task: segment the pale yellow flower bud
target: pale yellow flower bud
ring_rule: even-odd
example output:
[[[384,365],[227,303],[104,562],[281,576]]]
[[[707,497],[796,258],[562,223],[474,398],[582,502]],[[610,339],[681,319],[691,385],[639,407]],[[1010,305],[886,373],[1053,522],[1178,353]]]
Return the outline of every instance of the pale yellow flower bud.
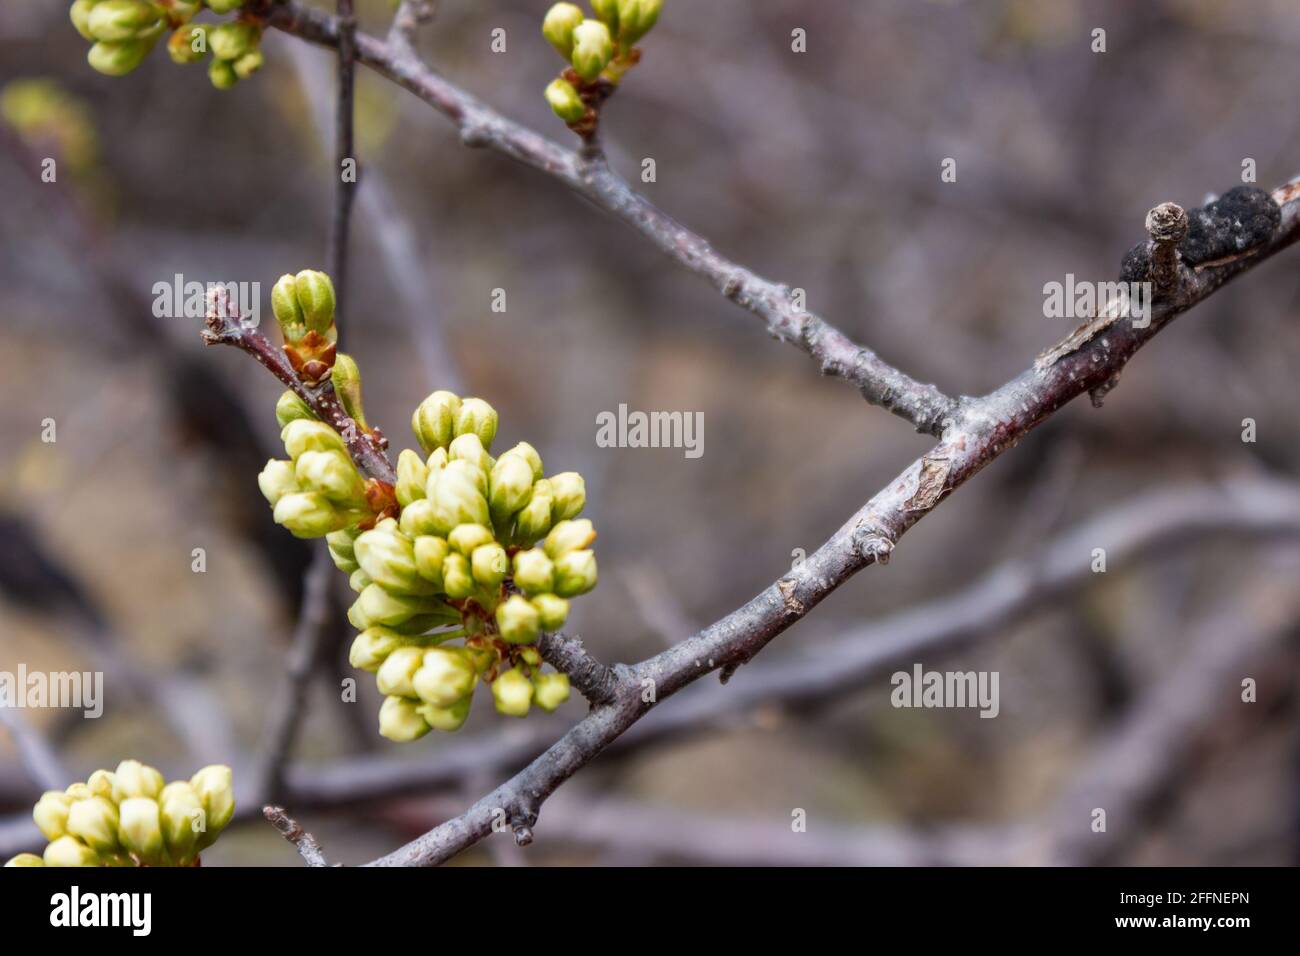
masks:
[[[534,691],[533,685],[519,668],[513,668],[498,676],[491,686],[495,705],[498,712],[507,716],[523,717],[528,714]]]
[[[163,776],[157,769],[143,764],[138,761],[128,759],[120,762],[114,774],[113,800],[120,804],[123,800],[133,797],[147,797],[154,800],[160,794],[165,782]]]
[[[110,853],[118,850],[118,808],[112,801],[101,796],[93,796],[86,799],[74,801],[69,810],[66,828],[68,833],[99,853]]]
[[[398,742],[406,742],[414,740],[429,732],[431,726],[418,710],[418,702],[402,697],[391,696],[386,698],[380,709],[379,718],[379,733],[386,738]]]
[[[570,684],[568,676],[562,673],[547,673],[537,675],[533,678],[534,694],[534,702],[542,709],[548,712],[553,712],[570,697]]]
[[[416,695],[422,700],[439,708],[450,707],[462,698],[472,693],[479,678],[471,657],[463,649],[437,647],[423,652],[421,665],[412,678],[411,682]]]
[[[50,867],[95,867],[100,865],[100,860],[95,851],[72,836],[62,836],[48,844],[43,857],[44,865]]]
[[[157,865],[163,861],[164,843],[160,820],[160,811],[156,798],[137,796],[122,800],[119,806],[119,827],[118,834],[121,845],[136,856],[146,865]]]
[[[538,611],[527,599],[520,595],[513,595],[497,608],[495,618],[500,635],[506,642],[514,644],[531,644],[538,638],[540,631],[540,617]]]

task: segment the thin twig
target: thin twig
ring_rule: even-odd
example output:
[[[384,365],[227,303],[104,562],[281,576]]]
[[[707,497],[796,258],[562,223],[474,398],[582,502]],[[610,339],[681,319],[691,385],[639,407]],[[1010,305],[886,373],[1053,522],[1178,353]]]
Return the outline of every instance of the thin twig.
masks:
[[[331,865],[328,861],[315,837],[304,829],[281,807],[268,805],[263,808],[263,815],[285,839],[294,845],[309,867],[327,867]]]
[[[352,0],[337,0],[338,26],[338,68],[335,134],[336,140],[335,158],[336,196],[330,240],[330,260],[339,312],[345,315],[348,289],[348,251],[350,218],[355,191],[360,183],[360,169],[354,149],[355,51],[356,22]],[[345,175],[345,164],[353,163],[352,176]]]

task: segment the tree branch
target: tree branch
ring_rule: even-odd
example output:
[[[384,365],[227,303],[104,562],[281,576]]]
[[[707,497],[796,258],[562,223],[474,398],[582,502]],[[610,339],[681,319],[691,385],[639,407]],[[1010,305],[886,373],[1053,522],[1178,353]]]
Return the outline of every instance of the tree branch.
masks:
[[[339,313],[346,314],[348,246],[350,218],[355,190],[359,184],[360,165],[354,165],[355,177],[351,182],[343,174],[344,164],[349,160],[357,164],[354,149],[354,100],[356,20],[352,0],[337,0],[338,24],[338,67],[335,136],[336,143],[335,156],[336,195],[330,241],[330,260]]]
[[[895,368],[817,316],[795,308],[788,287],[766,279],[714,251],[706,240],[673,220],[635,192],[611,170],[599,151],[574,152],[500,115],[420,62],[410,46],[358,33],[356,41],[357,60],[414,93],[456,124],[466,145],[488,147],[558,179],[601,208],[638,230],[673,260],[707,280],[726,297],[762,319],[772,335],[799,347],[817,361],[824,374],[840,378],[856,387],[866,399],[911,422],[921,432],[938,436],[952,420],[958,404],[932,385],[921,383]],[[291,4],[263,6],[257,10],[271,26],[325,46],[339,46],[341,33],[338,19]]]
[[[580,640],[558,633],[546,633],[541,636],[537,646],[539,652],[545,661],[569,677],[571,685],[593,705],[606,704],[613,700],[618,690],[619,678],[616,670],[598,661],[587,652]]]
[[[309,867],[326,867],[330,865],[315,837],[304,829],[281,807],[268,805],[263,808],[263,815],[285,839],[294,845]]]

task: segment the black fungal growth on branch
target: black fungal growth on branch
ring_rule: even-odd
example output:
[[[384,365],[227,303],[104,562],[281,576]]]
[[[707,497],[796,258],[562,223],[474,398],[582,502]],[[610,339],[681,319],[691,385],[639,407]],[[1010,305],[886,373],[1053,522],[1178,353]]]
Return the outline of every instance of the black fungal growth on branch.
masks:
[[[1267,191],[1252,186],[1239,186],[1204,206],[1188,210],[1188,233],[1179,244],[1178,249],[1182,262],[1191,267],[1215,262],[1244,254],[1268,241],[1280,224],[1280,210]],[[1151,241],[1144,241],[1133,247],[1124,257],[1121,269],[1121,281],[1140,281],[1147,278],[1150,271]]]

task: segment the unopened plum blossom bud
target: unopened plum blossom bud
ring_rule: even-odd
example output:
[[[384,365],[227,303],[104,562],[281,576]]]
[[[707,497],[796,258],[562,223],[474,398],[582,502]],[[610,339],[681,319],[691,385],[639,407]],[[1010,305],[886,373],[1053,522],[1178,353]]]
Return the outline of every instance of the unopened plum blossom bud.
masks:
[[[555,559],[555,593],[564,598],[574,597],[588,592],[594,588],[597,582],[597,568],[594,553],[590,550],[579,550],[566,553]]]
[[[77,31],[85,40],[93,42],[97,39],[89,28],[89,19],[91,11],[99,0],[74,0],[69,12],[70,18]]]
[[[572,84],[563,78],[556,78],[545,87],[544,96],[556,116],[568,123],[575,123],[583,119],[587,112],[587,107]]]
[[[306,451],[295,460],[295,476],[300,487],[305,491],[318,492],[340,507],[358,509],[365,507],[366,501],[364,482],[355,464],[347,454],[336,451]]]
[[[166,45],[169,56],[176,64],[188,64],[197,62],[203,59],[206,54],[201,50],[196,50],[196,36],[205,36],[206,28],[203,24],[187,24],[176,29],[169,37]],[[206,40],[202,46],[206,50]]]
[[[456,417],[454,432],[456,436],[475,434],[479,439],[484,449],[489,451],[498,429],[498,415],[494,408],[484,400],[477,398],[467,398],[461,401]]]
[[[494,542],[476,547],[471,556],[471,571],[476,582],[490,592],[495,592],[505,579],[509,568],[509,562],[504,547]]]
[[[360,633],[352,642],[349,653],[349,662],[352,667],[375,674],[390,654],[405,643],[403,638],[390,629],[382,627],[371,627]]]
[[[411,682],[415,693],[421,700],[440,708],[449,707],[472,692],[479,678],[471,657],[463,649],[438,647],[423,651],[422,664],[412,677]]]
[[[304,538],[321,537],[347,526],[349,522],[346,516],[339,513],[325,496],[317,492],[300,492],[286,495],[278,500],[273,511],[273,519],[297,537]]]
[[[621,43],[628,47],[634,44],[654,26],[662,10],[662,0],[617,0],[618,10],[617,35]]]
[[[72,784],[65,790],[65,794],[74,801],[82,799],[86,799],[94,795],[86,783],[77,782]]]
[[[424,459],[411,449],[405,449],[399,454],[396,471],[398,479],[394,490],[399,504],[403,509],[416,500],[425,498],[425,487],[428,481],[429,471]]]
[[[544,474],[544,469],[541,456],[533,446],[526,442],[519,442],[505,453],[518,455],[528,462],[532,469],[534,481],[542,479]]]
[[[433,587],[417,574],[412,540],[400,531],[376,528],[360,534],[355,543],[354,554],[359,565],[370,579],[384,588],[397,594],[433,594]]]
[[[87,28],[93,40],[114,42],[134,39],[159,21],[159,13],[152,5],[142,0],[101,0],[88,13]]]
[[[193,775],[189,782],[200,801],[206,815],[206,831],[199,841],[200,847],[210,845],[233,818],[235,807],[233,776],[230,766],[214,764],[202,768]]]
[[[475,524],[464,524],[456,527],[447,537],[447,542],[452,549],[468,557],[472,555],[475,549],[494,540],[492,531],[483,525]]]
[[[349,587],[358,594],[371,584],[374,583],[359,567],[350,573],[349,578]]]
[[[534,548],[515,553],[513,564],[513,576],[515,584],[528,595],[535,595],[552,591],[554,583],[554,570],[553,563],[543,550]]]
[[[136,796],[123,800],[119,805],[119,821],[118,836],[120,844],[147,865],[156,865],[163,860],[164,843],[160,819],[160,808],[155,797]]]
[[[400,697],[415,697],[415,686],[411,682],[424,659],[424,648],[414,648],[408,645],[407,648],[397,648],[388,656],[374,675],[374,683],[384,695],[394,695]]]
[[[452,529],[463,524],[477,524],[486,526],[491,522],[487,501],[473,474],[479,470],[463,462],[451,462],[438,474],[436,482],[431,481],[433,512],[436,529],[442,533],[450,533]],[[466,466],[460,469],[457,465]]]
[[[552,712],[570,698],[570,684],[568,676],[562,673],[537,674],[533,679],[534,695],[534,701],[543,711]]]
[[[422,535],[414,539],[413,549],[416,569],[417,573],[437,589],[443,589],[443,563],[449,552],[449,546],[446,540],[440,537],[429,535]]]
[[[412,416],[412,430],[425,453],[430,455],[436,448],[445,448],[456,434],[454,429],[461,402],[458,396],[451,392],[439,390],[434,392],[421,402]]]
[[[468,432],[454,438],[448,448],[449,460],[458,460],[468,462],[486,473],[490,472],[493,462],[476,433]]]
[[[538,612],[541,629],[548,632],[556,631],[563,626],[568,614],[568,601],[554,594],[549,593],[535,595],[529,601]]]
[[[113,794],[114,776],[110,771],[99,769],[92,773],[86,782],[87,787],[93,795],[102,797],[112,800]]]
[[[260,49],[254,49],[233,61],[232,66],[235,75],[240,79],[246,79],[259,70],[264,65],[264,56]],[[352,418],[358,418],[354,414]]]
[[[512,644],[529,644],[535,642],[540,632],[540,618],[537,610],[522,595],[513,595],[497,608],[495,616],[497,627],[502,639]]]
[[[417,713],[424,718],[433,729],[445,732],[453,732],[459,729],[465,722],[471,709],[472,697],[467,695],[447,707],[438,707],[434,705],[425,703],[417,707]]]
[[[291,422],[299,419],[316,420],[316,415],[302,398],[291,390],[285,390],[277,401],[276,408],[276,418],[282,429]]]
[[[336,354],[335,363],[331,371],[331,383],[346,413],[364,429],[369,427],[365,419],[362,391],[362,380],[359,366],[351,356],[341,352]],[[235,69],[239,73],[241,60],[236,62]]]
[[[419,703],[404,697],[391,696],[386,698],[380,709],[379,718],[379,733],[386,738],[398,742],[406,742],[414,740],[429,732],[431,726],[418,711]]]
[[[519,511],[516,517],[515,537],[520,544],[530,544],[546,535],[551,527],[551,519],[553,496],[549,480],[541,479],[534,483],[532,494],[527,505]]]
[[[203,830],[207,829],[206,812],[198,795],[188,781],[169,783],[164,789],[158,800],[160,811],[159,817],[165,845],[170,856],[177,864],[184,865],[191,861],[198,849],[199,832],[195,830],[195,820],[203,820]]]
[[[577,25],[572,32],[573,46],[570,61],[575,71],[586,81],[593,81],[608,64],[614,53],[613,41],[609,27],[599,20],[588,19]]]
[[[46,865],[42,857],[36,855],[31,853],[20,853],[9,860],[3,865],[6,867],[42,867]]]
[[[111,41],[96,42],[88,51],[87,62],[96,71],[109,76],[122,76],[134,70],[142,61],[149,51],[152,42],[138,40]]]
[[[533,685],[520,669],[515,667],[498,676],[491,686],[496,710],[504,715],[522,717],[526,716],[530,708],[534,690]]]
[[[443,564],[443,588],[448,597],[457,600],[469,597],[474,592],[475,584],[469,559],[458,552],[451,552],[445,558]]]
[[[258,40],[259,30],[252,22],[237,20],[214,25],[208,31],[208,44],[215,58],[224,61],[234,61],[254,49]],[[309,317],[308,322],[309,327],[315,327]],[[309,310],[303,301],[304,313]],[[299,300],[303,299],[300,287]],[[332,307],[329,315],[332,322]],[[322,326],[318,331],[324,331]]]
[[[147,797],[155,800],[164,786],[164,778],[158,770],[134,760],[127,759],[120,762],[114,774],[113,800],[120,804],[123,800],[133,797]]]
[[[43,859],[45,866],[54,867],[94,867],[100,865],[100,860],[95,851],[71,836],[63,836],[47,844]]]
[[[37,826],[48,841],[53,841],[67,833],[67,823],[72,800],[67,794],[59,791],[46,791],[37,802],[33,810],[33,819]]]
[[[286,495],[300,491],[292,461],[270,459],[258,476],[258,487],[272,508]]]
[[[491,470],[489,482],[490,493],[489,506],[494,522],[502,523],[527,503],[532,492],[534,477],[531,465],[523,456],[512,451],[501,456]]]
[[[431,535],[441,535],[442,527],[437,517],[434,503],[426,498],[417,498],[401,509],[399,525],[402,532],[412,538]]]
[[[396,629],[414,619],[427,615],[440,615],[445,611],[450,611],[442,601],[430,596],[410,596],[393,594],[377,583],[372,583],[363,589],[349,611],[349,621],[360,631],[377,625]]]
[[[335,451],[347,455],[347,448],[340,434],[324,422],[312,420],[296,420],[288,423],[281,431],[281,440],[291,458],[296,459],[306,451]]]
[[[574,28],[584,20],[584,15],[581,9],[573,3],[561,2],[553,5],[545,15],[542,26],[542,31],[545,38],[560,54],[564,59],[569,60],[572,51],[573,41],[572,35]]]
[[[325,538],[331,558],[338,569],[350,575],[360,567],[355,558],[355,540],[358,533],[353,529],[344,529],[327,534]]]
[[[581,475],[576,472],[565,472],[553,476],[549,479],[553,493],[552,520],[557,523],[574,518],[584,509],[586,501],[585,482]]]
[[[566,553],[586,548],[596,539],[596,533],[589,519],[562,521],[556,524],[547,536],[544,543],[544,550],[552,560],[556,560]]]
[[[213,59],[208,68],[208,77],[214,88],[223,90],[232,88],[238,81],[238,77],[234,70],[233,65],[227,60]]]
[[[112,801],[101,796],[93,796],[86,799],[74,801],[69,810],[66,829],[68,833],[99,853],[110,853],[118,850],[118,808]]]

